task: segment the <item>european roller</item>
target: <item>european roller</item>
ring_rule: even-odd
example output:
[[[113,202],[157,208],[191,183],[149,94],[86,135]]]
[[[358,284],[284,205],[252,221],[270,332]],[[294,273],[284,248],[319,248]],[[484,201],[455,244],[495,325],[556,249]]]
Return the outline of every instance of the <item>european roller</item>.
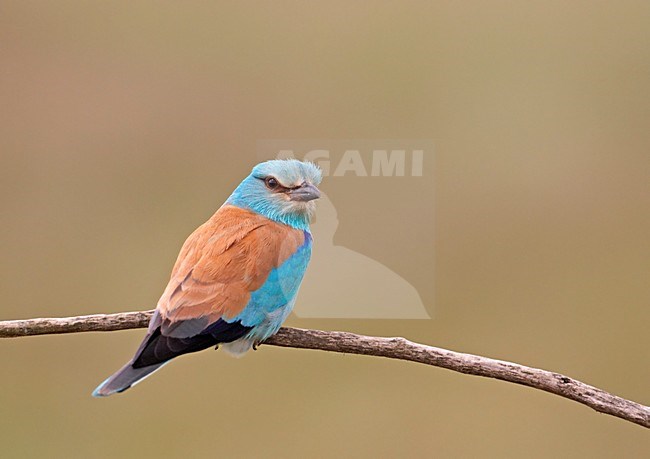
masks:
[[[241,355],[276,333],[291,311],[311,255],[312,238],[309,226],[320,193],[317,187],[322,179],[319,167],[311,163],[290,159],[268,161],[256,165],[213,216],[191,234],[183,245],[172,272],[170,280],[159,301],[149,324],[148,332],[134,356],[126,365],[106,380],[93,392],[93,396],[106,396],[124,391],[151,374],[177,356],[219,346],[234,355]]]

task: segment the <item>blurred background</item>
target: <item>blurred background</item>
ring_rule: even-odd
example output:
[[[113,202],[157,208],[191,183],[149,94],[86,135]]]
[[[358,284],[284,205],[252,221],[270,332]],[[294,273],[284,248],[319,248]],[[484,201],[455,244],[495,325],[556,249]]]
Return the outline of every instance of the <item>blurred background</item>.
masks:
[[[189,233],[211,215],[258,160],[257,142],[263,139],[434,139],[436,154],[425,157],[423,180],[372,177],[322,183],[339,215],[334,243],[374,259],[414,285],[432,320],[313,319],[290,317],[287,325],[393,336],[561,372],[635,401],[650,404],[650,4],[642,1],[600,2],[288,2],[4,1],[0,1],[0,266],[0,320],[152,309],[163,289],[180,246]],[[540,391],[423,366],[374,358],[265,347],[239,361],[211,351],[181,358],[132,391],[105,400],[90,398],[91,389],[131,357],[143,335],[142,330],[1,340],[0,440],[3,457],[483,457],[648,457],[650,438],[645,429]],[[305,283],[319,283],[318,273],[309,273]]]

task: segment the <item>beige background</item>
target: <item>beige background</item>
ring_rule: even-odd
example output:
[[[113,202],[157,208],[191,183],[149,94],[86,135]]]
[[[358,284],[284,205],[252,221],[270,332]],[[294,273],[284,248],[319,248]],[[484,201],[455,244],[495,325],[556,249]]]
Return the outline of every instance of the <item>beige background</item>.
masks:
[[[650,403],[650,311],[650,5],[646,2],[322,2],[71,2],[0,2],[0,227],[0,319],[148,309],[155,305],[183,239],[216,209],[255,162],[258,139],[435,139],[435,167],[416,185],[390,179],[332,180],[322,185],[337,206],[340,223],[334,242],[374,258],[412,282],[435,317],[429,321],[289,319],[289,325],[391,335],[560,371],[636,401]],[[411,364],[318,352],[265,348],[239,361],[211,351],[184,357],[124,396],[99,401],[88,396],[94,386],[131,356],[143,332],[126,332],[16,339],[1,341],[0,441],[3,457],[468,457],[640,457],[650,449],[650,437],[644,429],[539,391]]]

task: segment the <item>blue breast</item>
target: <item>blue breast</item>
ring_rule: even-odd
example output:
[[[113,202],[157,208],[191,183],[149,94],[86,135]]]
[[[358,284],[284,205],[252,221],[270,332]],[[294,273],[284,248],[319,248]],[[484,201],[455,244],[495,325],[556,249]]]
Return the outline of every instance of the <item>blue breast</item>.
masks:
[[[305,238],[303,244],[299,246],[295,253],[279,266],[271,271],[267,279],[260,289],[253,292],[248,303],[239,315],[233,318],[228,322],[240,321],[243,326],[254,327],[259,325],[270,318],[276,320],[283,321],[291,310],[278,311],[282,308],[292,308],[311,255],[312,236],[308,231],[304,231]]]

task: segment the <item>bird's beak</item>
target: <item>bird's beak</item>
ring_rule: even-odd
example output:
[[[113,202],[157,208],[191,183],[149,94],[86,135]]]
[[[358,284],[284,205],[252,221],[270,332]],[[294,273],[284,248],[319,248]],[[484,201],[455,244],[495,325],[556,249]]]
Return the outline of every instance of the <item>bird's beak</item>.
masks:
[[[304,182],[300,187],[288,190],[288,194],[291,201],[296,201],[305,202],[313,200],[320,198],[321,194],[319,190],[314,185]]]

